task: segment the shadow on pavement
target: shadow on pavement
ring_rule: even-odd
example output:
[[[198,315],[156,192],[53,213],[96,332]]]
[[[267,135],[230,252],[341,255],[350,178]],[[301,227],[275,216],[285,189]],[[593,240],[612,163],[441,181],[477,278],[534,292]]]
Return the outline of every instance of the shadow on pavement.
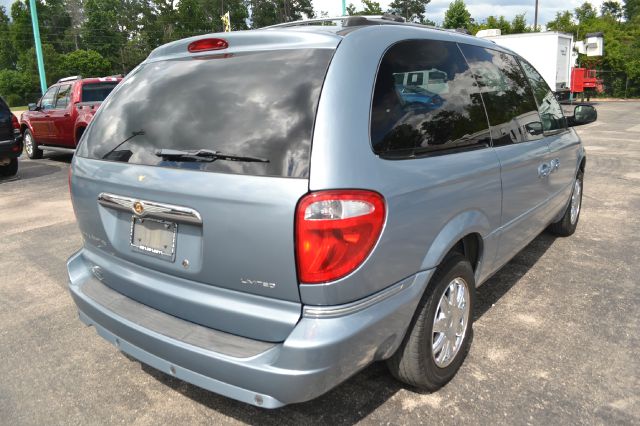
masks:
[[[0,184],[3,183],[36,178],[53,174],[60,171],[61,167],[57,165],[52,165],[51,162],[58,163],[63,163],[70,164],[73,157],[71,154],[45,153],[43,159],[35,160],[25,160],[25,156],[19,157],[18,170],[18,175],[8,178],[0,178]]]
[[[248,424],[269,424],[278,425],[316,423],[333,424],[353,424],[365,418],[401,389],[414,390],[407,388],[391,376],[383,362],[375,362],[323,396],[308,402],[286,406],[280,409],[272,410],[262,409],[227,398],[194,386],[146,365],[141,364],[143,370],[155,379],[191,399],[209,408]],[[508,263],[484,285],[477,290],[477,297],[475,319],[479,318],[518,282],[523,275],[532,267],[554,242],[555,237],[545,232],[540,235]]]

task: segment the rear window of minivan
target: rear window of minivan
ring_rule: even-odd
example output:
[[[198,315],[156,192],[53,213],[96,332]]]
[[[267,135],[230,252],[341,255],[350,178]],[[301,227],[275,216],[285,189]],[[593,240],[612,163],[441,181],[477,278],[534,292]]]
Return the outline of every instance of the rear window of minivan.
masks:
[[[333,53],[333,49],[291,49],[286,50],[220,54],[165,60],[143,64],[118,86],[111,97],[103,103],[78,150],[78,156],[95,159],[214,172],[300,178],[308,177],[312,131],[322,84]],[[184,161],[158,156],[160,149],[186,151],[209,150],[235,156],[264,158],[269,162],[232,161],[221,159],[210,162]]]

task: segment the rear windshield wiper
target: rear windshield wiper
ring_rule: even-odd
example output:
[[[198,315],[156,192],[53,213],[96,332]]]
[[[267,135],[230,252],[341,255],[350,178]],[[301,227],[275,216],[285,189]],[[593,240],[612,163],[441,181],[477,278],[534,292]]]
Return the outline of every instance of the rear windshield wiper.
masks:
[[[248,162],[256,162],[267,163],[270,161],[264,158],[248,156],[242,156],[230,154],[226,154],[218,151],[203,149],[195,150],[158,149],[160,150],[156,150],[155,155],[169,161],[201,161],[212,162],[218,160],[222,160]]]

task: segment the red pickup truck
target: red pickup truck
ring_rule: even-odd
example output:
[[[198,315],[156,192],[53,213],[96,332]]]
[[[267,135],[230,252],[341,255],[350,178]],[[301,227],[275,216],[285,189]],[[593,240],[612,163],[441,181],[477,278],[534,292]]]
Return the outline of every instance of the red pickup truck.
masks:
[[[29,158],[34,159],[41,158],[44,150],[71,152],[75,149],[84,131],[101,103],[113,89],[123,79],[119,77],[91,78],[83,78],[76,76],[61,79],[49,88],[40,100],[34,104],[29,104],[29,110],[21,114],[20,121],[20,126],[24,139],[25,150]]]

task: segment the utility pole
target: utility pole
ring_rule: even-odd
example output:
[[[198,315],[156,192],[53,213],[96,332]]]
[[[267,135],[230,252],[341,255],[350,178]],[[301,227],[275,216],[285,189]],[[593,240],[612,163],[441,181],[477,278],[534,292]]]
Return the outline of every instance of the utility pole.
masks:
[[[30,4],[30,10],[32,21],[33,30],[39,75],[42,94],[44,95],[47,89],[46,79],[44,65],[42,49],[40,37],[39,27],[37,13],[36,4],[35,0],[29,0]]]
[[[538,0],[536,0],[535,2],[535,6],[534,23],[534,31],[537,31],[538,12]]]
[[[346,16],[346,0],[342,0],[342,16]]]

